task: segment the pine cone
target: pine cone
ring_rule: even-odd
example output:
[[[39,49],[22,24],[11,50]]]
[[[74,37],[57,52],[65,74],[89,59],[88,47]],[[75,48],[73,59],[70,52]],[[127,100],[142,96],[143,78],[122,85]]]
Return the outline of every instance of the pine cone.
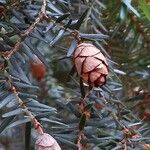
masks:
[[[106,82],[106,77],[108,74],[108,66],[106,60],[104,56],[100,51],[100,50],[95,47],[94,45],[87,43],[82,43],[78,45],[74,53],[74,62],[76,69],[78,73],[82,78],[85,82],[92,86],[96,87],[104,85]]]
[[[39,135],[37,140],[35,144],[35,150],[61,150],[61,149],[56,140],[51,136],[48,134],[44,133]]]
[[[150,144],[143,144],[143,146],[144,150],[150,150]]]

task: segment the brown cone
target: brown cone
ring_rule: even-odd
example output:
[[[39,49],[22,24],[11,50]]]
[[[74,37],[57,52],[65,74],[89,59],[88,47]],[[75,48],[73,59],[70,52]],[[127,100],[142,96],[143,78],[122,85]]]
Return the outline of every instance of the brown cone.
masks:
[[[78,73],[82,78],[85,82],[92,86],[94,86],[96,87],[104,85],[106,82],[106,77],[108,74],[108,66],[106,60],[104,56],[100,51],[100,50],[95,47],[94,45],[87,43],[82,43],[78,45],[74,53],[74,62],[76,69]]]
[[[56,140],[51,136],[48,134],[44,133],[39,135],[37,140],[35,144],[35,150],[61,150],[61,149]]]

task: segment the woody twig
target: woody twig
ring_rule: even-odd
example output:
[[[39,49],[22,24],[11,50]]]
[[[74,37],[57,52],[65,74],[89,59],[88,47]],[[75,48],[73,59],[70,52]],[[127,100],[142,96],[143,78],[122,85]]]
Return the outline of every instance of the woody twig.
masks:
[[[39,134],[43,134],[43,130],[42,126],[35,117],[28,109],[24,102],[22,101],[18,95],[18,93],[15,86],[14,86],[12,82],[11,77],[7,71],[5,71],[5,74],[7,77],[6,83],[7,82],[12,93],[14,94],[19,105],[22,109],[24,111],[22,112],[26,114],[25,115],[29,117],[34,126],[34,127]]]
[[[91,90],[87,92],[83,98],[81,100],[79,104],[79,110],[81,114],[81,118],[83,114],[84,114],[86,118],[85,119],[89,118],[90,114],[90,112],[87,112],[85,109],[86,100],[93,90],[93,87]],[[77,144],[78,150],[82,150],[83,146],[81,142],[82,139],[86,138],[83,132],[84,126],[81,130],[80,128],[79,126],[79,129],[77,141],[76,146]]]
[[[39,22],[45,19],[47,19],[46,10],[46,0],[43,0],[43,3],[41,9],[37,18],[36,18],[34,23],[32,23],[32,24],[25,32],[21,34],[21,37],[17,42],[13,48],[9,53],[4,54],[4,58],[7,60],[9,60],[14,53],[19,50],[22,40],[23,39],[27,37],[34,29]]]
[[[25,37],[29,35],[29,33],[31,33],[36,26],[41,20],[46,19],[48,18],[46,14],[46,0],[43,0],[43,4],[41,8],[41,11],[40,11],[38,16],[33,24],[22,34],[20,35],[23,37]]]

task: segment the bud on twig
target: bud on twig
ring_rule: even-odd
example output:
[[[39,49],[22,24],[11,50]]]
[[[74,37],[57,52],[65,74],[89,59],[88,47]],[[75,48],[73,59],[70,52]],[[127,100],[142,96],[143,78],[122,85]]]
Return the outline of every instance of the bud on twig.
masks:
[[[108,74],[108,66],[106,60],[106,59],[102,53],[101,53],[99,49],[97,49],[94,45],[87,43],[82,43],[77,46],[77,47],[74,54],[74,63],[78,73],[82,78],[85,82],[92,86],[94,86],[96,87],[104,85],[106,82],[106,77]]]
[[[31,70],[33,78],[34,78],[38,81],[40,81],[45,77],[46,71],[46,67],[45,66],[35,54],[34,56],[34,60],[32,61],[30,67],[31,65]]]

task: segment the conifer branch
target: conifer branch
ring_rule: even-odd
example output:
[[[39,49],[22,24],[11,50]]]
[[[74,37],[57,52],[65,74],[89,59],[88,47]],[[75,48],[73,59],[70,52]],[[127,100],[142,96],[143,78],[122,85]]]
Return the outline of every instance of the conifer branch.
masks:
[[[34,23],[32,23],[32,24],[25,32],[21,34],[21,37],[17,42],[11,51],[4,54],[4,58],[7,60],[9,60],[14,53],[19,50],[22,40],[23,39],[25,39],[34,29],[39,22],[45,19],[47,19],[46,10],[46,0],[43,0],[43,4],[39,13],[38,17],[36,18]]]

